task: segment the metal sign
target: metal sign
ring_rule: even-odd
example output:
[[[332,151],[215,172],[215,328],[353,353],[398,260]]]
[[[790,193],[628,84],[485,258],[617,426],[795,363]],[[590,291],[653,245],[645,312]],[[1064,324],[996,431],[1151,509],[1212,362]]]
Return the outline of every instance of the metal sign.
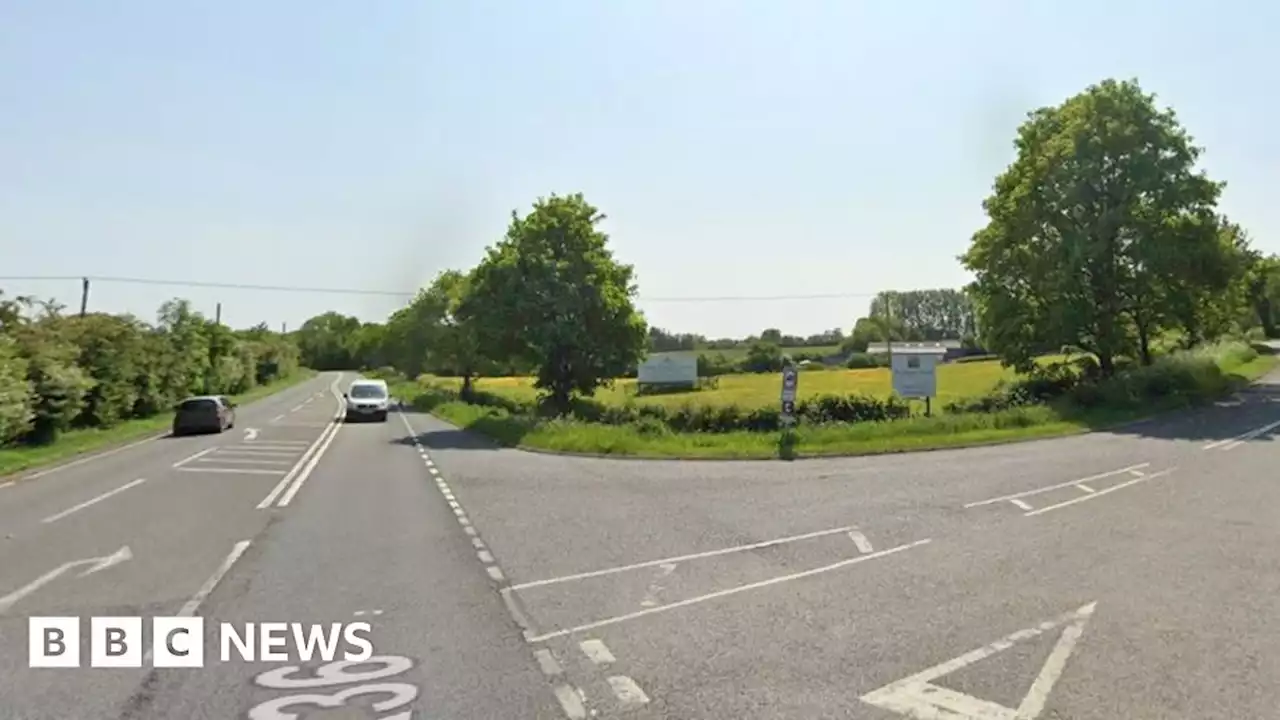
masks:
[[[782,372],[781,413],[783,421],[787,423],[794,421],[795,402],[798,383],[798,370],[793,366],[786,366]]]

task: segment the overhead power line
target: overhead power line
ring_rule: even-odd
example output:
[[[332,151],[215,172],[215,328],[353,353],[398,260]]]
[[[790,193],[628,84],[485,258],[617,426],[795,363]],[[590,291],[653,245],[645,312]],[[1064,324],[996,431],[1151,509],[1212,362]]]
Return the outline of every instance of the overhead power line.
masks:
[[[309,293],[364,295],[407,298],[415,297],[417,291],[410,292],[349,288],[323,288],[317,287],[208,282],[185,280],[99,276],[0,276],[0,282],[35,282],[82,281],[169,286]],[[703,302],[751,302],[854,299],[875,297],[877,293],[862,293],[849,292],[841,293],[758,296],[724,296],[656,297],[640,296],[639,300],[645,302],[694,303]]]

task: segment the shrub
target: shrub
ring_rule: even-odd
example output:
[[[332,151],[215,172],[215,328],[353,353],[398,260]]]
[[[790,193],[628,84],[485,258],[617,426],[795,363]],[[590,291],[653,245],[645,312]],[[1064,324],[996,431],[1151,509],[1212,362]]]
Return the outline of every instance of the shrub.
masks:
[[[853,369],[862,369],[882,367],[886,367],[890,364],[887,355],[863,353],[852,353],[846,362],[846,367]]]

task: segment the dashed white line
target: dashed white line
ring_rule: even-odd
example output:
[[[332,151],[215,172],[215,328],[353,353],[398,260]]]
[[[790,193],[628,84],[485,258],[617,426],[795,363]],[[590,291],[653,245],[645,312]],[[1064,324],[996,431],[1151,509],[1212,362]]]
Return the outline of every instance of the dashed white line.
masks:
[[[467,535],[474,537],[478,534],[474,527],[468,526],[463,528]]]
[[[182,466],[218,449],[217,447],[210,447],[195,453],[182,460],[178,461],[171,466],[177,468]]]
[[[1024,513],[1027,517],[1038,515],[1100,497],[1132,485],[1165,476],[1178,468],[1174,467],[1168,469],[1130,480],[1091,494],[1079,496],[1079,497],[1042,508]]]
[[[616,659],[603,641],[596,639],[587,639],[578,644],[583,653],[596,665],[608,665],[616,662]]]
[[[484,543],[479,537],[475,537],[471,540],[474,548],[482,550],[486,548]]]
[[[488,565],[486,568],[487,572],[492,579],[498,582],[504,582],[505,577],[501,569],[495,565]]]
[[[566,716],[572,720],[581,720],[587,717],[586,709],[579,692],[575,689],[567,685],[559,685],[554,688],[554,693],[562,708]]]
[[[541,648],[533,652],[542,672],[549,677],[554,677],[563,674],[562,668],[550,650],[545,648]]]
[[[486,550],[482,550],[477,553],[478,558],[485,564],[490,564],[494,562],[494,558],[491,553]]]
[[[642,705],[649,703],[649,698],[631,678],[626,676],[611,676],[607,679],[615,695],[621,704],[628,706]]]
[[[436,475],[440,474],[438,469],[434,467],[430,467],[431,468],[427,468],[432,475]]]
[[[46,524],[51,523],[66,517],[74,513],[92,506],[115,495],[147,481],[140,478],[123,485],[54,515],[44,518],[41,522]]]
[[[668,604],[608,618],[597,621],[546,633],[529,638],[529,642],[537,642],[620,623],[657,613],[664,612],[760,588],[826,573],[848,566],[883,557],[930,543],[932,539],[924,539],[871,554],[859,556],[805,571],[780,576],[711,593]]]
[[[273,418],[271,422],[275,423],[280,421],[284,419],[285,418],[285,414],[281,414]]]
[[[848,534],[851,539],[860,553],[866,554],[874,551],[872,545],[863,533],[852,529]]]
[[[1094,493],[1097,491],[1089,486],[1083,483],[1079,483],[1075,486],[1085,493]]]

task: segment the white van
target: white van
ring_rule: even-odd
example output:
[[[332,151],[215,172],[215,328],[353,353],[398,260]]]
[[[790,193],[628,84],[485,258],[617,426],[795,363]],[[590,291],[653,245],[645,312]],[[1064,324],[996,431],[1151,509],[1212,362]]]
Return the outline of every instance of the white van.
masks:
[[[385,422],[388,414],[390,402],[388,385],[384,380],[360,378],[352,382],[348,391],[342,394],[346,403],[345,414],[345,420],[349,422],[355,420],[375,419],[380,422]]]

